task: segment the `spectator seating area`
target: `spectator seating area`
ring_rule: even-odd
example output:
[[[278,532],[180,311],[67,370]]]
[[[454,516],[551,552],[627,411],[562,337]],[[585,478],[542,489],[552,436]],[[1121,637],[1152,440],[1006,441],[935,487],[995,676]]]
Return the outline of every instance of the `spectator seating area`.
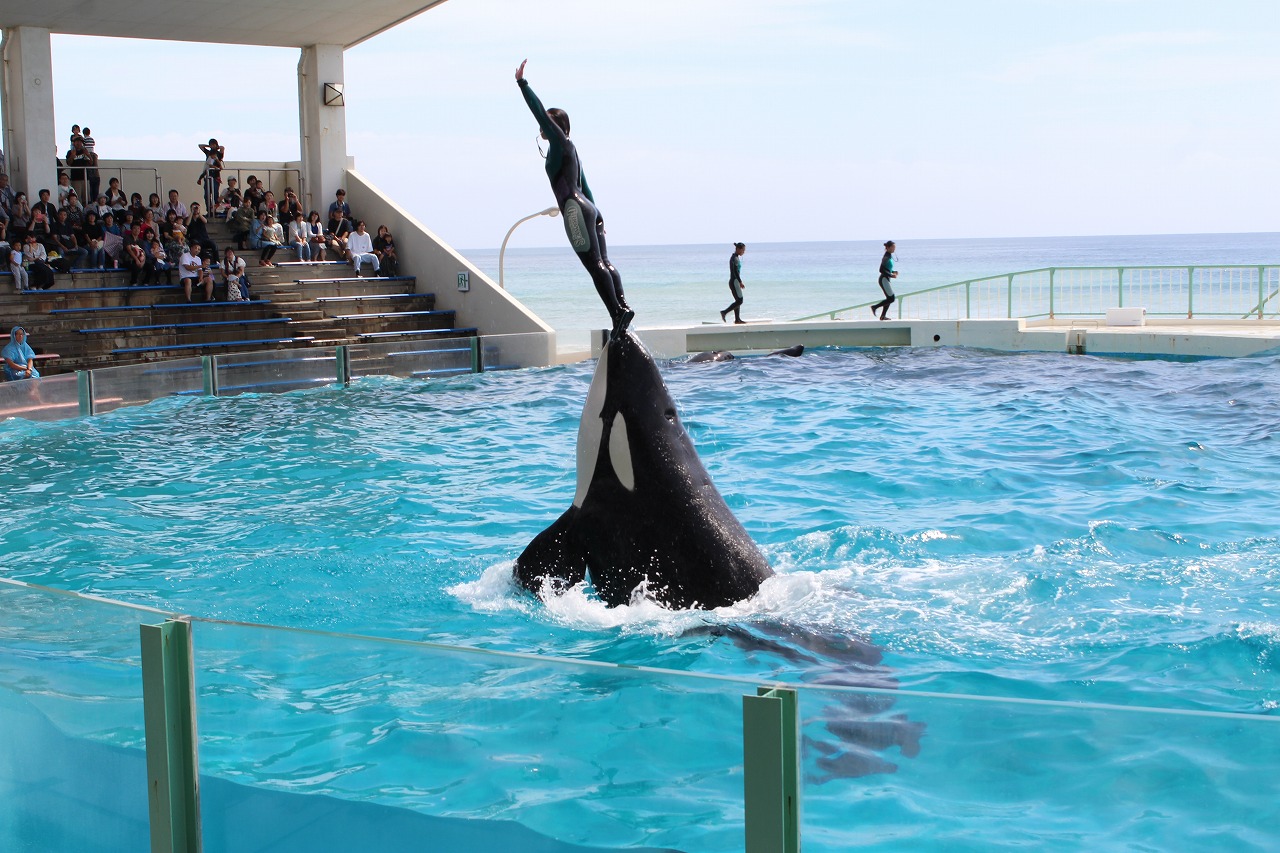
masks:
[[[475,336],[475,328],[457,328],[453,312],[435,310],[433,295],[416,293],[413,276],[357,278],[347,262],[301,263],[286,260],[287,253],[281,249],[274,267],[248,266],[251,302],[225,302],[219,288],[212,303],[186,301],[180,286],[129,286],[125,271],[76,271],[60,274],[50,290],[17,293],[8,274],[0,275],[0,317],[6,318],[0,335],[16,324],[27,329],[32,347],[43,357],[38,364],[43,375],[196,355],[351,344],[353,360],[361,357],[360,343]],[[221,247],[233,244],[223,222],[209,223],[210,236]]]

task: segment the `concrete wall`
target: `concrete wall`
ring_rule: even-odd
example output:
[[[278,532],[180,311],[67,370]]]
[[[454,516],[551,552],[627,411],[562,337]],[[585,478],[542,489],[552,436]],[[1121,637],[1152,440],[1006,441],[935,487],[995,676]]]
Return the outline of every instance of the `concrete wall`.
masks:
[[[355,171],[348,171],[346,180],[347,200],[355,216],[366,221],[369,232],[374,233],[379,225],[387,225],[395,237],[402,268],[405,272],[417,276],[417,291],[434,293],[438,308],[456,311],[460,325],[475,325],[486,335],[538,334],[543,336],[544,357],[539,363],[545,366],[556,363],[555,331],[402,208]],[[469,276],[469,291],[459,291],[456,280],[460,272]]]

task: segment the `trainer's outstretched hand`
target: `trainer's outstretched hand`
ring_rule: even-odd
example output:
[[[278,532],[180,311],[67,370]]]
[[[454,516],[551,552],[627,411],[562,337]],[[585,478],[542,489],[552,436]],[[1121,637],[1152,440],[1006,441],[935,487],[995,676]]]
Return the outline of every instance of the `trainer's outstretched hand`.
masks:
[[[528,59],[524,59],[521,63],[515,73],[515,77],[516,81],[521,81],[523,78],[524,69]]]

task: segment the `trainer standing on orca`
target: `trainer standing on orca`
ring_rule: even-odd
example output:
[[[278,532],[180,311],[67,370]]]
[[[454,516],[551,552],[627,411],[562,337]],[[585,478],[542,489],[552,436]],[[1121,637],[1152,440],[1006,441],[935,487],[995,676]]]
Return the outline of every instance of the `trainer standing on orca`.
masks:
[[[885,252],[880,265],[878,283],[886,298],[870,307],[874,317],[879,310],[879,320],[887,320],[887,312],[889,307],[896,299],[890,280],[897,277],[896,262],[893,254],[896,247],[894,241],[889,241],[884,244]]]
[[[570,124],[567,114],[558,108],[545,109],[524,76],[525,59],[516,71],[515,77],[525,100],[541,129],[541,138],[547,140],[546,169],[572,247],[591,277],[595,287],[611,316],[614,337],[621,335],[635,316],[625,301],[620,275],[607,258],[604,224],[582,170],[574,144],[569,138]]]
[[[729,287],[734,301],[725,309],[720,312],[722,323],[731,310],[735,317],[735,324],[744,324],[739,312],[744,300],[742,291],[745,286],[741,279],[741,257],[747,249],[744,243],[739,242],[734,244],[735,248],[729,259],[729,268],[730,272]]]

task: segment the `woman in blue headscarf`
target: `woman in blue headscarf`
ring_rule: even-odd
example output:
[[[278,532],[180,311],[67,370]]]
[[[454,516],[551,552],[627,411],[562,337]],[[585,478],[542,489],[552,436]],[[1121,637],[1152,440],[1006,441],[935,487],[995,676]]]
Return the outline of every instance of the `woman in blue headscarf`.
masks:
[[[26,341],[26,332],[22,327],[16,326],[11,330],[9,343],[0,350],[5,376],[9,380],[17,380],[39,378],[39,374],[34,365],[35,353]]]

